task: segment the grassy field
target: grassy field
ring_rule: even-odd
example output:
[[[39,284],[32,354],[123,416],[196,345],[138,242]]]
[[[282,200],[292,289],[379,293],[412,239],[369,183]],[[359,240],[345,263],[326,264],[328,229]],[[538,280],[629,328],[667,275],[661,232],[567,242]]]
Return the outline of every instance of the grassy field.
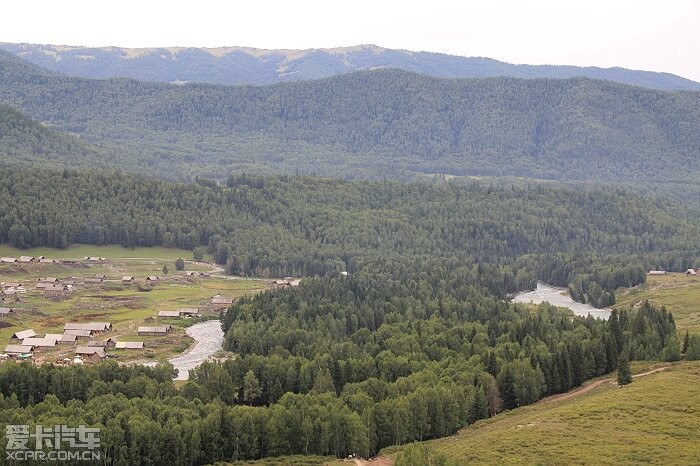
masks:
[[[425,443],[443,454],[455,464],[700,464],[700,362],[682,362],[665,371],[635,379],[633,383],[621,388],[609,383],[583,395],[565,400],[531,405],[501,414],[493,418],[475,423],[454,436]],[[396,449],[390,449],[391,454],[396,455]]]
[[[678,329],[681,334],[688,330],[692,332],[700,333],[700,276],[688,276],[682,273],[674,273],[661,276],[648,276],[645,284],[629,289],[616,290],[617,306],[635,306],[647,299],[653,304],[666,306],[668,310],[672,312]]]
[[[267,289],[268,281],[259,279],[235,279],[218,275],[221,270],[213,264],[187,261],[185,271],[175,271],[174,259],[185,255],[188,251],[160,248],[142,248],[130,250],[119,247],[96,248],[79,246],[65,251],[41,249],[22,251],[20,255],[43,255],[49,258],[64,259],[92,256],[106,257],[108,261],[95,263],[83,261],[71,263],[0,263],[0,282],[23,282],[27,293],[15,295],[21,302],[8,301],[0,305],[19,309],[14,315],[0,317],[0,348],[9,343],[11,335],[17,331],[32,328],[40,335],[47,333],[62,333],[65,322],[109,321],[113,326],[113,331],[99,336],[99,339],[114,338],[127,341],[145,341],[146,349],[142,351],[128,350],[112,351],[121,360],[168,357],[187,349],[193,341],[185,335],[185,327],[198,319],[160,319],[156,317],[159,311],[183,308],[198,308],[205,318],[217,318],[219,311],[211,306],[210,299],[217,294],[233,298]],[[40,277],[55,277],[65,282],[76,281],[75,290],[49,296],[34,288]],[[54,350],[36,352],[35,361],[60,360],[73,354],[74,346],[60,345]],[[157,325],[165,323],[173,325],[174,331],[163,337],[137,336],[137,327],[143,325]],[[20,252],[2,246],[0,256],[18,257]],[[106,275],[105,283],[83,283],[84,278]],[[155,275],[161,278],[155,285],[145,286],[145,277]],[[122,276],[134,276],[135,284],[121,284]],[[186,271],[205,272],[212,276],[186,276]],[[163,274],[163,266],[168,266],[168,275]],[[129,257],[117,257],[124,252]]]
[[[54,258],[77,259],[88,256],[104,257],[109,259],[126,258],[177,259],[175,258],[192,259],[192,251],[174,248],[154,247],[145,247],[129,249],[118,245],[101,246],[87,245],[74,245],[64,250],[51,248],[41,248],[20,249],[5,245],[0,245],[0,256],[4,257],[35,256],[44,256],[48,258]],[[205,257],[205,260],[211,260],[211,257]]]

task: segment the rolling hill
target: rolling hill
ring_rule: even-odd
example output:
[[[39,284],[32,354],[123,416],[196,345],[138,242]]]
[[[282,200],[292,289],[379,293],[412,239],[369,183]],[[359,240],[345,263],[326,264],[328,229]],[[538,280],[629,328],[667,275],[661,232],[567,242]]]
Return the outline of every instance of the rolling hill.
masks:
[[[671,74],[615,68],[537,65],[515,65],[481,57],[463,57],[436,53],[389,49],[371,45],[325,49],[295,50],[267,50],[243,47],[191,48],[182,47],[133,49],[116,47],[97,48],[26,44],[0,43],[0,48],[19,56],[34,64],[68,75],[95,78],[128,77],[142,80],[168,82],[178,81],[223,84],[266,84],[324,78],[350,72],[383,68],[394,68],[435,77],[454,78],[497,77],[532,78],[561,78],[584,77],[614,81],[646,88],[700,90],[700,83]]]
[[[58,167],[63,166],[89,166],[95,164],[99,158],[98,153],[90,146],[82,142],[76,137],[52,130],[18,111],[6,105],[0,105],[0,163],[5,166],[26,163],[39,163],[44,166]]]
[[[589,393],[562,401],[536,404],[507,412],[468,427],[455,436],[428,442],[425,445],[444,456],[447,465],[472,464],[694,464],[700,453],[695,437],[700,433],[700,423],[696,414],[699,406],[697,377],[700,373],[700,365],[694,361],[674,365],[670,369],[635,379],[634,383],[621,388],[609,382]]]
[[[72,132],[114,154],[98,163],[108,166],[144,171],[171,178],[187,179],[196,175],[222,178],[232,171],[300,172],[349,177],[412,177],[419,173],[476,176],[514,176],[562,180],[683,182],[700,178],[700,133],[700,93],[684,91],[664,92],[587,79],[547,80],[500,78],[450,80],[427,77],[396,70],[382,70],[354,73],[321,80],[263,86],[230,87],[204,84],[176,85],[121,79],[99,80],[59,76],[22,62],[10,54],[0,52],[0,103],[11,104],[44,123]]]
[[[8,53],[0,52],[0,102],[19,108],[32,117],[61,130],[76,133],[111,156],[95,161],[96,165],[136,170],[172,179],[192,179],[196,175],[221,179],[235,171],[306,173],[354,178],[412,178],[419,175],[480,176],[513,176],[552,180],[629,183],[652,188],[660,183],[675,183],[679,192],[696,185],[700,171],[700,93],[687,91],[665,92],[582,78],[564,80],[496,78],[472,79],[440,79],[394,70],[364,71],[321,80],[262,86],[173,85],[120,78],[100,80],[60,76],[33,66]]]

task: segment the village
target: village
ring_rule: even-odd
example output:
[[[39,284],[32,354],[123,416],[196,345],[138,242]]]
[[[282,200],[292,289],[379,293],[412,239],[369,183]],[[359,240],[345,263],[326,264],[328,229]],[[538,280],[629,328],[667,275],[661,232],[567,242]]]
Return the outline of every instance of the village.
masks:
[[[86,256],[76,259],[25,255],[0,258],[0,348],[4,349],[0,356],[4,360],[31,361],[37,364],[48,362],[59,365],[70,364],[88,364],[114,358],[121,363],[164,359],[187,350],[193,342],[184,329],[196,322],[215,319],[242,295],[270,288],[275,289],[298,285],[298,279],[273,280],[248,279],[220,276],[221,269],[211,263],[187,261],[187,270],[172,270],[175,255],[187,252],[174,250],[167,253],[174,257],[132,258]]]

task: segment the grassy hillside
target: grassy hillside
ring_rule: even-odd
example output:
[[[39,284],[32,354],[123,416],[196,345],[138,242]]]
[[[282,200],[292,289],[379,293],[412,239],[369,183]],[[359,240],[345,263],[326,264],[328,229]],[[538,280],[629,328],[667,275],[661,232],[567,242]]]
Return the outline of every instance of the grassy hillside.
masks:
[[[700,362],[684,362],[664,371],[636,378],[632,384],[620,389],[608,380],[591,392],[558,401],[545,401],[501,414],[494,418],[478,422],[456,435],[422,444],[447,458],[449,465],[474,464],[692,464],[700,453],[700,447],[694,440],[700,433],[700,424],[697,414],[700,409],[700,387],[695,383],[700,373]],[[330,459],[313,457],[281,457],[249,462],[225,463],[239,465],[268,465],[301,464],[306,465],[349,464]],[[381,460],[359,461],[360,466],[375,464],[391,465],[405,447],[393,447],[385,450]],[[649,365],[636,364],[636,372],[648,371]]]
[[[646,299],[658,306],[664,305],[674,316],[677,327],[681,335],[687,330],[700,333],[700,276],[688,276],[683,273],[675,273],[664,276],[649,276],[644,284],[625,290],[620,290],[617,294],[617,304],[623,306],[637,306]]]
[[[285,81],[296,81],[323,78],[354,71],[379,68],[394,68],[438,77],[463,78],[504,76],[522,78],[558,78],[585,77],[615,81],[648,88],[700,90],[700,84],[671,74],[615,68],[608,69],[593,67],[514,65],[487,58],[454,56],[436,53],[388,49],[371,45],[325,49],[299,50],[265,50],[242,47],[198,48],[173,47],[169,48],[131,49],[116,47],[91,48],[47,45],[1,43],[0,48],[18,55],[32,63],[68,75],[95,78],[128,77],[143,80],[171,82],[179,80],[223,84],[268,84]]]
[[[587,394],[558,402],[540,403],[508,412],[466,428],[457,435],[426,443],[456,464],[694,464],[700,456],[700,444],[696,440],[700,435],[700,385],[696,382],[700,376],[700,362],[674,364],[669,370],[638,378],[630,385],[620,388],[608,383]]]
[[[95,80],[49,75],[43,70],[32,71],[7,52],[0,52],[0,101],[16,105],[36,119],[76,133],[113,155],[95,164],[132,169],[183,180],[198,174],[217,178],[234,171],[300,172],[349,177],[412,177],[419,173],[488,176],[507,175],[548,179],[629,182],[650,186],[660,182],[688,183],[700,177],[700,134],[693,129],[700,126],[700,92],[664,92],[587,79],[551,80],[523,80],[503,78],[450,80],[426,77],[395,70],[382,70],[338,76],[329,79],[258,87],[231,87],[196,84],[180,86],[119,79]],[[81,163],[84,158],[72,155],[66,163]]]

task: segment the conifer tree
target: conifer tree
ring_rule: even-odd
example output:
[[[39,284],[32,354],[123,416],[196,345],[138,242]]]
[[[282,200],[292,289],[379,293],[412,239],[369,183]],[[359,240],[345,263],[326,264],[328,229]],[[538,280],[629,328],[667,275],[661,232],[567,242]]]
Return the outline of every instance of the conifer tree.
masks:
[[[180,271],[184,270],[185,266],[184,260],[181,258],[179,258],[175,260],[175,266],[176,270]]]
[[[689,337],[689,342],[687,350],[686,355],[687,360],[691,361],[692,360],[700,360],[700,335],[694,334]]]
[[[629,362],[627,354],[623,352],[620,355],[618,361],[618,372],[617,381],[620,386],[628,384],[632,382],[632,378],[629,366]]]
[[[667,340],[666,346],[664,347],[662,355],[664,361],[669,362],[679,361],[681,358],[681,350],[680,343],[677,336],[673,333]]]
[[[243,382],[243,386],[244,390],[243,397],[244,401],[252,405],[252,402],[261,395],[262,391],[258,380],[255,374],[252,370],[248,370],[244,377]]]

